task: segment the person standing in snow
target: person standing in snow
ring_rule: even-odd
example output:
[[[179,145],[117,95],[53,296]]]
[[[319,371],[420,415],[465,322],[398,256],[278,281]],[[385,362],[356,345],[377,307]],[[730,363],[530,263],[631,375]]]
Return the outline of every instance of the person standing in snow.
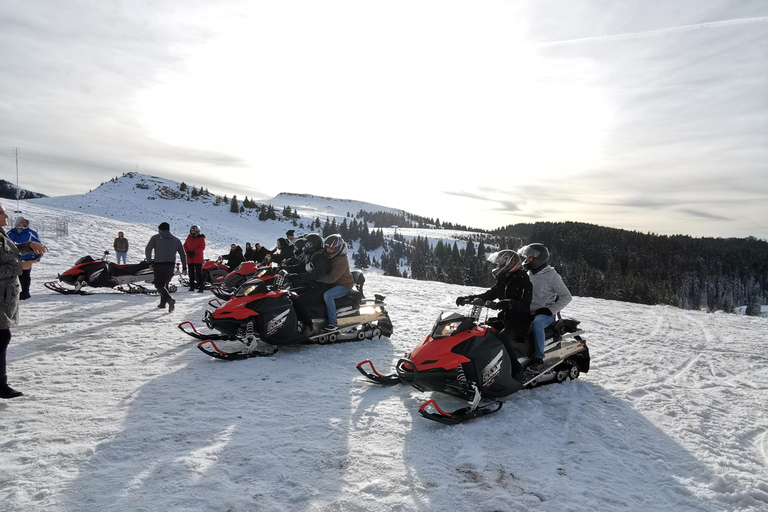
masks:
[[[6,399],[20,396],[24,394],[10,387],[7,382],[7,375],[6,352],[11,339],[10,327],[16,325],[18,321],[19,294],[21,287],[19,277],[22,273],[22,265],[20,259],[21,254],[34,254],[39,256],[48,250],[43,244],[35,241],[28,241],[21,243],[15,243],[7,236],[3,227],[7,225],[8,217],[4,207],[0,204],[0,398]]]
[[[523,260],[523,268],[527,270],[533,287],[530,311],[533,316],[532,329],[534,335],[535,347],[534,361],[529,369],[535,372],[544,370],[546,366],[544,362],[545,328],[553,323],[556,314],[566,307],[572,301],[572,295],[555,269],[548,265],[549,251],[542,243],[532,243],[520,249],[519,254]]]
[[[205,235],[201,233],[199,225],[191,225],[189,234],[183,246],[186,253],[189,270],[189,291],[194,291],[197,286],[198,292],[203,292],[205,284],[203,277],[202,268],[204,261],[204,251],[206,246]]]
[[[122,261],[123,265],[127,263],[127,252],[129,248],[129,242],[124,236],[124,232],[118,232],[118,237],[114,240],[113,247],[115,251],[118,265]]]
[[[21,216],[17,221],[14,229],[10,231],[7,235],[14,243],[19,244],[32,241],[42,243],[36,231],[29,228],[29,221]],[[40,256],[36,254],[25,254],[21,255],[22,274],[20,277],[21,289],[20,300],[25,300],[31,297],[30,293],[31,275],[31,269],[33,264],[39,260]]]
[[[184,275],[187,275],[187,260],[181,241],[170,232],[170,225],[166,222],[162,222],[158,227],[159,233],[152,236],[145,249],[146,260],[150,262],[154,275],[154,284],[160,295],[160,303],[157,308],[165,308],[167,303],[170,312],[174,311],[176,300],[171,297],[168,286],[173,276],[177,253],[180,258]]]

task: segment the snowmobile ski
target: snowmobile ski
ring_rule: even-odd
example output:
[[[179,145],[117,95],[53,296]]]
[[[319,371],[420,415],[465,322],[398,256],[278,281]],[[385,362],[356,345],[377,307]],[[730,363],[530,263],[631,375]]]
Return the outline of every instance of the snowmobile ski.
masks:
[[[384,375],[378,372],[375,368],[371,360],[366,360],[359,363],[357,366],[358,371],[371,380],[379,384],[386,385],[393,385],[401,383],[400,377],[396,374]],[[371,368],[371,372],[367,372],[363,367],[367,363]]]
[[[419,412],[422,416],[430,420],[449,425],[454,425],[494,413],[500,410],[503,404],[499,400],[492,403],[474,408],[468,407],[462,408],[452,412],[448,413],[439,408],[436,402],[432,399],[421,405]],[[438,412],[436,413],[428,412],[426,409],[431,404]]]
[[[208,355],[218,359],[229,361],[240,360],[257,357],[268,357],[277,353],[279,349],[261,350],[255,348],[251,350],[245,350],[234,352],[226,352],[220,349],[211,338],[201,342],[196,347]],[[207,348],[206,344],[210,345],[211,349]]]

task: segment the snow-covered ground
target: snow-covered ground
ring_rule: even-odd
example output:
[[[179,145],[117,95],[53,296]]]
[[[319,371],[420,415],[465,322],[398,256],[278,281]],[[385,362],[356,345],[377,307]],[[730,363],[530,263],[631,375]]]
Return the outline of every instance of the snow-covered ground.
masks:
[[[84,214],[42,205],[45,199],[21,202],[25,216],[36,222],[67,216],[70,236],[43,240],[51,251],[33,270],[32,298],[21,303],[21,325],[14,329],[8,356],[10,383],[26,396],[0,402],[0,509],[4,512],[55,511],[524,511],[767,511],[768,503],[768,319],[690,311],[577,297],[564,313],[583,322],[592,357],[592,370],[575,381],[523,391],[507,398],[500,412],[453,428],[422,419],[416,409],[433,396],[448,410],[463,405],[457,400],[400,386],[383,388],[366,381],[354,367],[369,358],[383,371],[425,336],[440,311],[455,310],[454,298],[473,291],[461,286],[384,277],[368,271],[365,291],[385,295],[395,331],[390,338],[326,346],[286,347],[273,357],[226,363],[206,356],[176,326],[185,319],[199,323],[211,295],[179,291],[174,314],[156,308],[157,298],[108,292],[85,296],[61,296],[42,287],[81,256],[108,248],[119,229],[134,243],[128,262],[139,260],[144,245],[164,216],[148,204],[116,219],[107,203]],[[232,239],[243,240],[246,223],[218,225],[211,242],[222,252]],[[181,210],[168,212],[173,230],[183,235],[191,219]],[[255,235],[282,236],[286,226],[277,222],[268,234],[262,222],[251,220]],[[201,209],[203,231],[213,234],[213,223]]]

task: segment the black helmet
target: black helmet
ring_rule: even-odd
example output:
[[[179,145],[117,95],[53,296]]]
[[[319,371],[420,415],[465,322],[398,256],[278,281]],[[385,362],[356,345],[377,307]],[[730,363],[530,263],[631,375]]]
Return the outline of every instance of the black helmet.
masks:
[[[334,234],[327,236],[324,242],[324,250],[326,254],[329,258],[333,258],[339,255],[345,255],[347,252],[347,246],[341,235],[337,234]]]
[[[522,265],[526,270],[535,270],[546,265],[549,259],[549,251],[542,243],[532,243],[520,249],[518,252],[523,262]]]
[[[319,234],[311,233],[306,236],[306,243],[303,250],[306,253],[312,253],[317,251],[321,249],[323,245],[323,238]]]
[[[491,271],[494,277],[499,278],[509,273],[519,270],[522,265],[522,261],[519,255],[514,251],[506,249],[493,253],[488,256],[487,261],[495,265],[495,268]]]
[[[294,252],[295,256],[297,256],[301,255],[306,244],[306,238],[302,236],[303,237],[296,238],[294,241]]]

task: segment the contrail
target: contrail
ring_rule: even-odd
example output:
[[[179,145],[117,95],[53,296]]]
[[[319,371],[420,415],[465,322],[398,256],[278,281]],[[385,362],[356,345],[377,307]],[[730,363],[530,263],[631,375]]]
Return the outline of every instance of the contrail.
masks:
[[[663,36],[665,35],[726,26],[756,23],[763,23],[768,22],[768,17],[757,17],[753,18],[749,18],[711,22],[667,28],[655,30],[614,35],[583,38],[567,40],[547,42],[532,45],[537,48],[543,48],[592,42],[597,42],[638,39]]]

